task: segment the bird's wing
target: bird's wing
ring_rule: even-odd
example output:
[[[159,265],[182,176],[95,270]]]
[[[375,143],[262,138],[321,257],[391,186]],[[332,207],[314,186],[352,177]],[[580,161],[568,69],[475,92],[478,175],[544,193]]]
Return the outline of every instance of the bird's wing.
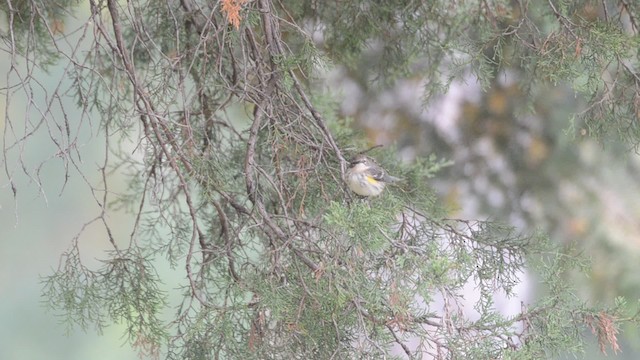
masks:
[[[379,168],[374,168],[376,169],[371,169],[370,168],[369,173],[375,180],[380,181],[385,181],[385,178],[388,176],[383,169]]]

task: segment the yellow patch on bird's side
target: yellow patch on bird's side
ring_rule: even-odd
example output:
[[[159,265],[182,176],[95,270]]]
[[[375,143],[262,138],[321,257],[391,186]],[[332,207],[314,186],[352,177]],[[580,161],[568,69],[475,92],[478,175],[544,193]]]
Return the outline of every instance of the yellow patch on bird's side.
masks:
[[[366,176],[367,181],[372,184],[378,184],[378,180],[377,180],[370,176]]]

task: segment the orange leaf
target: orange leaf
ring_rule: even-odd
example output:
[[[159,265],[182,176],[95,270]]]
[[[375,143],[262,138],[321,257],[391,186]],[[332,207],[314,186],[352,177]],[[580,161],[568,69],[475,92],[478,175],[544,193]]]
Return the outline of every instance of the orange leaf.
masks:
[[[232,25],[237,29],[239,29],[240,21],[241,20],[240,11],[242,7],[248,0],[222,0],[222,7],[221,11],[226,14],[228,22]]]

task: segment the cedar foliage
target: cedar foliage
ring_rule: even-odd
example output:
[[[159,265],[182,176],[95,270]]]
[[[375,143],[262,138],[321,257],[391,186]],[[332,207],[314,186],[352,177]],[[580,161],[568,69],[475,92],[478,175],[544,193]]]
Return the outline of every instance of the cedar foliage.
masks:
[[[5,170],[15,194],[14,167],[9,163],[44,123],[69,176],[83,177],[102,211],[92,222],[102,224],[111,247],[100,268],[90,268],[81,261],[82,232],[73,239],[57,270],[45,279],[44,298],[72,326],[101,328],[112,321],[126,323],[129,342],[147,356],[186,359],[235,358],[381,358],[392,354],[407,358],[546,358],[565,351],[579,351],[585,328],[597,335],[601,346],[618,350],[616,320],[621,320],[622,299],[611,309],[592,308],[578,300],[563,275],[582,264],[577,256],[560,252],[540,234],[522,235],[495,222],[448,219],[426,181],[447,162],[430,157],[413,165],[396,164],[389,150],[373,152],[390,172],[406,180],[401,187],[388,189],[383,197],[364,202],[350,194],[342,181],[347,159],[366,146],[335,110],[335,101],[321,83],[326,70],[343,65],[363,82],[382,87],[408,75],[425,78],[425,105],[461,74],[472,72],[485,87],[506,67],[518,71],[524,91],[534,93],[538,84],[567,83],[585,99],[585,108],[575,114],[574,124],[596,137],[615,136],[634,147],[638,142],[637,5],[624,1],[603,2],[443,1],[390,3],[366,0],[338,2],[252,0],[248,1],[141,1],[89,0],[88,16],[74,2],[7,1],[0,6],[7,19],[3,47],[13,58],[6,95],[43,91],[35,78],[55,64],[64,63],[63,79],[53,93],[45,92],[46,105],[20,134],[11,118],[4,136]],[[493,293],[511,294],[527,265],[536,269],[549,292],[535,303],[524,304],[520,315],[506,318],[493,308]],[[83,174],[77,140],[86,128],[106,142],[101,183],[91,183]],[[183,273],[182,300],[168,321],[167,289],[154,269],[162,261]],[[107,213],[113,209],[126,209],[136,219],[129,239],[115,239]],[[107,175],[115,170],[129,174],[128,193],[111,194]],[[462,287],[471,281],[482,296],[475,305],[463,302]],[[67,15],[82,21],[75,30],[61,33]],[[476,320],[465,317],[462,310],[473,307],[480,315]],[[57,100],[72,96],[75,107]],[[133,140],[134,153],[122,149]]]

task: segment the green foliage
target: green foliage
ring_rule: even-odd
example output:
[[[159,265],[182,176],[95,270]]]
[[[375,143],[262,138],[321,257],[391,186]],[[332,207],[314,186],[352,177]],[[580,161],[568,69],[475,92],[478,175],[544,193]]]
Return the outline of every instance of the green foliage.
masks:
[[[132,344],[136,344],[141,351],[153,353],[167,340],[167,333],[164,324],[160,317],[166,305],[164,292],[160,289],[160,280],[149,260],[135,252],[113,254],[101,269],[94,271],[89,269],[82,264],[77,247],[65,255],[60,269],[45,279],[44,294],[57,309],[65,309],[61,316],[63,321],[67,326],[78,325],[85,329],[94,324],[99,331],[110,322],[125,324],[128,337]]]
[[[178,2],[130,1],[126,5],[110,0],[92,4],[91,23],[97,35],[85,58],[73,60],[74,95],[82,110],[95,116],[109,148],[102,171],[126,169],[130,180],[127,194],[113,194],[104,182],[100,206],[128,210],[135,219],[128,247],[121,251],[113,238],[102,269],[92,271],[82,263],[76,238],[61,267],[45,280],[44,296],[69,325],[104,327],[109,322],[124,322],[130,343],[150,355],[157,355],[164,345],[168,359],[237,358],[241,359],[378,358],[389,357],[394,345],[408,357],[435,356],[441,358],[546,358],[564,351],[579,351],[585,325],[600,331],[615,350],[615,333],[607,322],[615,311],[586,307],[561,275],[579,265],[573,254],[565,255],[538,236],[526,236],[496,222],[450,219],[429,185],[429,178],[451,163],[429,155],[411,164],[399,164],[390,150],[372,152],[385,169],[404,180],[389,186],[379,198],[360,199],[348,191],[342,179],[348,157],[365,149],[364,142],[337,113],[336,95],[328,95],[317,77],[331,65],[344,66],[362,83],[389,87],[400,77],[426,77],[426,101],[457,79],[472,75],[485,88],[503,71],[517,71],[533,97],[539,83],[572,86],[590,102],[579,120],[597,137],[616,131],[626,141],[637,144],[635,56],[628,47],[638,40],[623,30],[619,21],[585,20],[581,14],[585,6],[543,2],[515,4],[511,1],[392,3],[375,1],[313,2],[259,0],[242,4],[243,23],[237,30],[230,26],[219,2],[187,0]],[[548,294],[510,318],[495,311],[494,294],[512,296],[528,264],[537,264]],[[167,311],[164,286],[153,268],[162,259],[182,275],[182,298],[171,321],[159,320]],[[23,20],[10,22],[12,31],[42,38],[48,12],[36,12],[31,2],[17,13],[35,21],[35,29],[25,29]],[[52,61],[61,54],[37,45],[32,50]],[[463,288],[472,284],[480,296],[467,304]],[[463,315],[464,309],[473,309],[480,315],[474,320]],[[122,147],[129,141],[136,143],[134,154]],[[406,346],[412,338],[421,345],[414,350]],[[317,45],[312,40],[317,30],[323,38]],[[105,211],[98,217],[107,225]]]
[[[65,22],[69,9],[73,9],[79,2],[78,0],[64,0],[52,2],[39,2],[27,0],[5,1],[0,6],[0,16],[4,17],[5,24],[0,31],[0,35],[4,41],[13,44],[15,52],[20,54],[30,63],[45,70],[59,60],[61,55],[55,47],[55,42],[59,41],[64,30]]]

